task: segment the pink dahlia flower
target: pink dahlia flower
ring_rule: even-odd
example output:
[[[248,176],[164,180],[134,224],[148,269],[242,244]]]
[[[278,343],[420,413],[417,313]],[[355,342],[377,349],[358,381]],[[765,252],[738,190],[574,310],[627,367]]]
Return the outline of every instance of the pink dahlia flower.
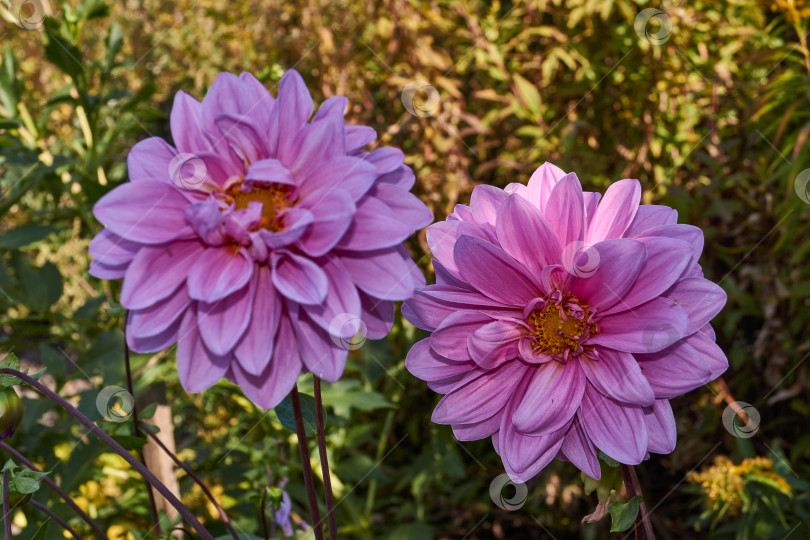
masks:
[[[583,192],[577,176],[546,163],[535,172],[528,185],[512,184],[505,190],[485,185],[474,188],[470,207],[459,205],[447,220],[428,227],[428,242],[435,259],[437,283],[420,290],[402,306],[403,315],[415,325],[433,334],[413,346],[405,362],[410,372],[444,395],[433,412],[432,421],[451,425],[458,440],[476,440],[490,435],[509,475],[516,481],[528,481],[554,458],[568,460],[592,478],[600,478],[597,449],[623,464],[638,464],[652,453],[670,453],[676,445],[676,426],[669,399],[701,386],[719,376],[728,367],[709,322],[725,304],[726,294],[703,276],[698,260],[704,243],[701,229],[677,223],[677,212],[665,206],[639,205],[642,190],[637,180],[622,180],[611,185],[601,202],[599,193]]]
[[[362,329],[368,338],[381,338],[391,330],[394,314],[393,301],[407,298],[425,281],[401,243],[411,234],[432,221],[431,211],[409,191],[415,179],[398,148],[379,148],[367,153],[360,149],[377,137],[372,127],[344,125],[345,96],[326,99],[312,119],[313,101],[299,73],[291,70],[282,78],[277,100],[252,75],[220,73],[201,103],[182,91],[176,95],[170,118],[174,147],[156,136],[137,143],[128,156],[129,181],[98,200],[93,213],[106,227],[91,243],[91,275],[107,279],[123,278],[121,303],[129,312],[126,341],[135,352],[153,352],[177,343],[177,364],[181,382],[190,393],[208,388],[224,376],[239,385],[253,402],[265,408],[275,407],[292,388],[300,372],[307,370],[331,382],[340,378],[349,348],[341,345]]]

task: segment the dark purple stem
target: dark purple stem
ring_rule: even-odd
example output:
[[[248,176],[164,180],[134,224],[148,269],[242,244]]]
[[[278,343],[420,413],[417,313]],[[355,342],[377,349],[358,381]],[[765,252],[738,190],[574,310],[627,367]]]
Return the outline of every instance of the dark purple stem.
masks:
[[[325,438],[325,427],[321,394],[321,383],[320,378],[316,376],[314,379],[314,388],[316,412],[317,438],[323,478],[324,486],[328,525],[329,530],[330,540],[337,540],[337,529],[336,518],[334,512],[334,501]]]
[[[52,512],[46,507],[40,503],[34,500],[30,500],[29,503],[36,508],[47,515],[51,519],[58,523],[64,529],[69,532],[72,536],[78,540],[82,540],[82,537],[73,529],[62,519]]]
[[[119,455],[157,490],[200,535],[205,540],[214,540],[214,538],[199,521],[155,475],[116,441],[67,401],[28,375],[17,370],[6,368],[0,368],[0,373],[12,375],[20,379],[56,403],[78,420],[104,443]]]
[[[169,456],[176,465],[183,469],[202,490],[206,496],[218,511],[222,520],[235,540],[239,540],[239,537],[233,528],[228,517],[223,508],[219,505],[211,492],[198,476],[183,462],[164,445],[157,436],[145,422],[138,420],[138,422],[147,435]]]
[[[90,527],[100,540],[109,540],[107,536],[95,522],[76,504],[74,500],[70,497],[52,480],[47,476],[43,476],[42,481],[44,482],[72,508]],[[3,441],[0,441],[0,448],[8,452],[11,456],[31,470],[41,472],[41,470],[23,455],[15,449]]]
[[[303,418],[297,386],[294,386],[290,395],[293,408],[301,458],[305,485],[308,497],[314,533],[317,540],[324,540],[323,534],[320,524],[320,515],[312,475],[307,439],[303,422]]]
[[[269,540],[269,534],[266,517],[265,511],[266,495],[269,489],[269,486],[264,489],[260,502],[260,514],[263,530],[265,540]]]
[[[637,495],[643,496],[639,481],[633,466],[621,464],[621,469],[627,494],[630,499]],[[643,529],[647,540],[655,540],[655,536],[645,502],[643,499],[639,502],[639,513],[634,528],[637,539],[639,536],[639,525],[643,525]]]
[[[11,522],[10,517],[9,494],[9,469],[5,467],[3,474],[3,517],[5,536],[5,540],[11,540],[12,538]]]
[[[134,423],[134,427],[135,435],[140,438],[139,420],[132,379],[129,349],[127,344],[125,335],[124,339],[125,361],[125,365],[127,385],[128,392],[132,398],[132,415]],[[148,482],[146,482],[147,486],[147,492],[150,505],[150,513],[154,527],[158,535],[163,535],[159,518],[154,494]],[[145,459],[141,451],[139,454],[139,459],[146,467]]]

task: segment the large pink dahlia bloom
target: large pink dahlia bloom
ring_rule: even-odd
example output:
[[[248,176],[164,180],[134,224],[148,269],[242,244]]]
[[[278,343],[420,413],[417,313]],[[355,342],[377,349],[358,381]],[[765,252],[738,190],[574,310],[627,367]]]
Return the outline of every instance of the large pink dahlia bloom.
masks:
[[[614,182],[601,201],[599,193],[583,192],[577,176],[546,163],[535,172],[528,185],[512,184],[505,190],[485,185],[474,188],[470,206],[459,205],[447,219],[428,228],[428,243],[434,256],[437,283],[420,290],[402,306],[405,318],[433,335],[415,344],[407,356],[407,369],[443,395],[434,411],[432,421],[451,425],[458,440],[476,440],[490,435],[509,475],[516,481],[527,481],[555,458],[568,460],[592,478],[600,478],[597,449],[623,464],[638,464],[652,453],[670,453],[675,447],[677,426],[668,400],[717,378],[729,366],[709,323],[725,303],[726,295],[718,286],[703,278],[698,259],[704,243],[701,229],[677,223],[677,212],[665,206],[640,205],[641,189],[638,180]]]
[[[153,352],[177,343],[177,364],[181,382],[189,392],[204,390],[224,376],[239,385],[253,402],[265,408],[275,407],[292,388],[299,374],[307,370],[331,382],[341,377],[347,355],[345,341],[362,329],[368,338],[381,338],[391,330],[394,314],[393,301],[408,298],[415,287],[424,286],[424,279],[401,242],[433,219],[430,210],[409,191],[415,179],[398,148],[379,148],[367,153],[360,150],[377,136],[371,127],[344,125],[345,97],[328,98],[311,119],[314,103],[299,73],[290,70],[281,80],[277,100],[252,75],[220,73],[201,103],[183,92],[177,93],[170,117],[174,147],[156,136],[138,143],[127,156],[130,180],[98,200],[93,213],[106,227],[91,243],[91,275],[107,279],[123,278],[121,303],[128,310],[127,343],[136,352]]]

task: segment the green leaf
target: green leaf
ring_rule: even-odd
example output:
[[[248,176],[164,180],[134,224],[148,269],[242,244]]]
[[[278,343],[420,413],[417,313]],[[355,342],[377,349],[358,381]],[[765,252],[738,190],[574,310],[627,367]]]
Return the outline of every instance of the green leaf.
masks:
[[[150,419],[154,416],[158,404],[157,402],[153,402],[138,411],[138,415],[139,419],[143,420]]]
[[[9,353],[0,363],[0,368],[10,368],[19,371],[20,369],[20,362],[14,353]],[[5,373],[0,375],[0,387],[9,387],[20,384],[22,381],[18,377]]]
[[[405,540],[418,539],[429,540],[433,538],[433,530],[429,525],[423,522],[416,522],[414,523],[404,524],[399,526],[394,529],[386,536],[386,540]]]
[[[601,450],[598,450],[598,458],[611,468],[620,467],[620,463],[612,458],[603,453]]]
[[[22,303],[34,310],[47,310],[61,297],[63,290],[63,281],[58,269],[53,263],[47,262],[41,267],[34,267],[24,256],[14,258],[15,268],[15,274],[19,283]]]
[[[52,19],[46,17],[44,26],[46,35],[45,54],[46,58],[65,73],[75,80],[79,77],[83,70],[82,56],[80,51],[76,46],[69,42],[60,35],[58,24]]]
[[[147,442],[146,438],[139,437],[132,435],[117,435],[112,438],[126,449],[129,450],[134,450],[139,449],[144,446]]]
[[[541,111],[541,96],[535,85],[530,82],[518,74],[514,74],[513,77],[519,92],[528,109],[537,116],[539,116]]]
[[[47,530],[49,522],[50,521],[46,521],[37,531],[32,537],[31,540],[44,540],[46,537]]]
[[[316,417],[315,410],[316,410],[314,397],[303,393],[299,393],[305,434],[310,435],[316,433]],[[274,409],[279,420],[284,427],[295,433],[297,432],[291,398],[288,394],[281,403]]]
[[[44,238],[58,229],[44,225],[26,224],[14,228],[8,231],[4,234],[0,236],[0,249],[17,249],[28,245]]]
[[[123,33],[119,25],[113,22],[110,27],[106,41],[106,70],[108,74],[111,71],[114,65],[115,57],[120,51],[123,45]]]
[[[40,486],[40,480],[48,473],[35,471],[28,469],[24,469],[14,474],[13,479],[14,487],[19,494],[31,494],[37,492]]]
[[[610,532],[620,532],[628,530],[634,523],[638,515],[639,507],[639,502],[644,499],[638,494],[628,501],[623,503],[615,502],[611,502],[608,509],[612,521]]]

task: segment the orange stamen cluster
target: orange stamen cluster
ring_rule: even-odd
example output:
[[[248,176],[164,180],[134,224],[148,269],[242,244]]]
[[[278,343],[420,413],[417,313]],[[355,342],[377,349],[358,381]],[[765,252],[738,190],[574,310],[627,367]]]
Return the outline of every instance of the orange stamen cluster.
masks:
[[[571,356],[578,356],[584,352],[582,344],[591,336],[599,332],[598,326],[592,322],[593,311],[586,305],[581,305],[576,297],[572,296],[558,302],[548,301],[540,305],[529,314],[528,318],[535,340],[533,347],[536,352],[546,354],[556,359],[565,361]]]
[[[225,192],[227,202],[233,202],[236,209],[247,209],[249,203],[254,201],[262,203],[262,217],[258,227],[280,232],[283,228],[278,214],[283,210],[293,205],[291,198],[291,186],[276,183],[266,184],[253,184],[249,191],[245,191],[241,182],[229,187]]]

